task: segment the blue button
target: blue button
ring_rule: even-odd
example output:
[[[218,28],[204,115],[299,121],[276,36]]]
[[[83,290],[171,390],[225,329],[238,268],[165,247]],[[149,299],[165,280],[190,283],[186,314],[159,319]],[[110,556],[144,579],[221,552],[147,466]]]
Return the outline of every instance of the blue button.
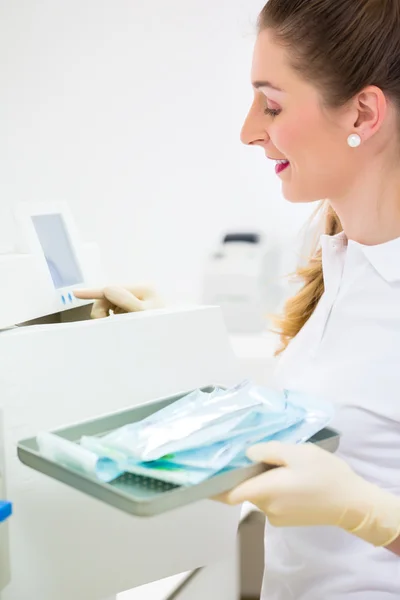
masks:
[[[64,305],[66,304],[66,300],[64,296],[61,296],[61,299]]]
[[[0,501],[0,523],[6,520],[12,513],[12,504],[9,502],[4,501]]]
[[[69,292],[68,297],[69,300],[72,304],[73,300],[71,293],[70,294]]]

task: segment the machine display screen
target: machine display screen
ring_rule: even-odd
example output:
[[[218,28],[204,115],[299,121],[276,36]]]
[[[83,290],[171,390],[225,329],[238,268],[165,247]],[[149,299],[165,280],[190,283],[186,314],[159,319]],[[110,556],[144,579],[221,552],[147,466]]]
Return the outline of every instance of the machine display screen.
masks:
[[[83,283],[83,277],[71,245],[68,234],[62,215],[58,214],[44,214],[31,216],[33,224],[44,254],[55,288],[59,289]]]

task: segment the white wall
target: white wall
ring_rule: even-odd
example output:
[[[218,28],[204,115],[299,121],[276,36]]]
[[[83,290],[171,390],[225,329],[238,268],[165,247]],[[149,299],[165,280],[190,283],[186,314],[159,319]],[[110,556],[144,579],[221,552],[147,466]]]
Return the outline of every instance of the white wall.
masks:
[[[262,226],[286,238],[298,230],[311,207],[289,205],[282,199],[278,180],[261,151],[240,146],[239,131],[251,98],[250,67],[256,17],[264,0],[42,0],[0,0],[0,245],[3,250],[13,241],[9,218],[11,205],[21,200],[44,201],[62,200],[69,202],[83,236],[101,243],[107,272],[113,281],[154,280],[167,296],[197,300],[205,256],[226,228]]]

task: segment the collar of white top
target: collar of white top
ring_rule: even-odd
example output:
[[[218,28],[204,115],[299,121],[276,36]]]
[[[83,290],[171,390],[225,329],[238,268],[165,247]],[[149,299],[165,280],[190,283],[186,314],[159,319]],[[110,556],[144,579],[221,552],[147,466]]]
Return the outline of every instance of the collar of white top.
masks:
[[[322,253],[327,248],[338,250],[342,249],[348,246],[352,246],[360,249],[366,258],[383,279],[390,283],[400,281],[400,237],[379,245],[367,246],[351,240],[347,240],[346,233],[342,232],[334,236],[324,235],[321,236],[321,241]]]

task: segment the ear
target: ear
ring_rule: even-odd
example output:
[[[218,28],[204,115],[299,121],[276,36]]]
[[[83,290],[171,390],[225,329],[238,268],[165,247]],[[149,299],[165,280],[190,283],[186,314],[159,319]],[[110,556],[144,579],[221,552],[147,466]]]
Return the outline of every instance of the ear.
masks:
[[[352,102],[353,106],[352,114],[354,114],[353,133],[358,133],[363,141],[367,140],[379,131],[387,113],[388,107],[388,102],[386,97],[382,90],[375,86],[368,86],[355,96]]]

